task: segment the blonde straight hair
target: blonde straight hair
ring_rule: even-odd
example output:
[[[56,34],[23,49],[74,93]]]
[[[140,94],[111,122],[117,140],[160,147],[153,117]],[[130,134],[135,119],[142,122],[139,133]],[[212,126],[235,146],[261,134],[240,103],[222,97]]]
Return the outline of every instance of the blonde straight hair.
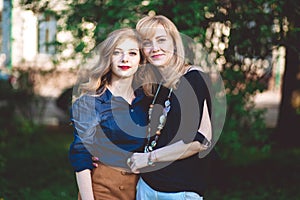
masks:
[[[158,26],[162,25],[167,33],[172,38],[174,46],[174,52],[173,56],[168,64],[166,74],[164,74],[165,86],[175,88],[179,81],[179,79],[184,73],[186,69],[184,47],[181,36],[174,23],[166,17],[161,15],[157,15],[153,16],[146,16],[139,20],[136,26],[137,31],[141,35],[142,39],[147,39],[153,37]]]

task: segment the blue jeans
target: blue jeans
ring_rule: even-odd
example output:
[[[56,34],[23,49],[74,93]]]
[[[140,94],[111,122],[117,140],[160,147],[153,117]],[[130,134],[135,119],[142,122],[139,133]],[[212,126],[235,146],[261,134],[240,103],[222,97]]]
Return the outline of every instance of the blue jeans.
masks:
[[[140,178],[137,185],[137,191],[136,200],[203,200],[203,197],[199,196],[197,193],[193,192],[184,192],[186,191],[180,192],[176,192],[172,193],[166,192],[161,192],[154,190],[143,181],[142,178]]]

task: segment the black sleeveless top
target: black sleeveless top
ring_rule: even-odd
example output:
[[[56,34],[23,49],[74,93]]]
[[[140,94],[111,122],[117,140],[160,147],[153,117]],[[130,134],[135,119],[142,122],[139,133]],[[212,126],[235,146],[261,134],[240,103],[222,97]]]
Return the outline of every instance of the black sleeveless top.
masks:
[[[160,136],[155,149],[183,140],[186,143],[192,142],[196,137],[202,115],[204,100],[206,100],[208,105],[209,111],[211,110],[211,101],[207,84],[208,82],[207,75],[197,70],[193,70],[186,73],[181,79],[177,89],[173,91],[171,98],[171,108],[165,125]],[[148,167],[143,170],[141,176],[144,181],[152,188],[155,190],[163,192],[174,192],[191,191],[203,196],[208,180],[211,161],[217,157],[216,153],[214,149],[210,149],[210,152],[204,157],[200,154],[196,154],[190,157],[180,160],[172,162],[161,162],[155,163],[155,166]],[[162,105],[154,107],[151,123],[151,130],[156,130],[157,124],[156,120],[162,112],[163,104],[166,99],[169,92],[168,88],[162,88],[158,95],[156,104]]]

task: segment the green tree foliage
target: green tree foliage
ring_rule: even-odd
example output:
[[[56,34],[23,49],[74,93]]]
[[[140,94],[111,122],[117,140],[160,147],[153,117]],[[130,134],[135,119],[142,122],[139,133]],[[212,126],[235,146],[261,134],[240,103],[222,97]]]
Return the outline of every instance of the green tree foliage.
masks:
[[[287,31],[285,27],[285,16],[282,10],[285,0],[253,0],[249,1],[237,0],[217,0],[213,1],[205,0],[201,1],[195,0],[180,1],[172,0],[161,1],[157,0],[148,1],[128,0],[123,1],[111,0],[68,0],[64,8],[56,11],[50,1],[24,0],[23,6],[36,12],[56,15],[60,22],[59,30],[70,31],[74,37],[71,43],[75,50],[73,56],[86,54],[107,35],[107,33],[117,28],[127,26],[134,27],[138,19],[147,14],[151,13],[161,14],[170,18],[177,26],[180,31],[200,42],[207,51],[214,56],[214,61],[222,66],[221,71],[227,94],[227,116],[221,140],[217,145],[224,156],[233,156],[240,151],[249,153],[267,152],[270,147],[267,143],[268,135],[264,133],[265,125],[263,118],[263,111],[255,109],[252,97],[266,88],[266,83],[271,73],[271,65],[270,61],[272,49],[283,43]],[[63,43],[58,42],[58,49],[63,50],[71,42]],[[211,28],[221,25],[221,30]],[[215,48],[222,44],[223,48]],[[217,45],[214,39],[218,40]]]

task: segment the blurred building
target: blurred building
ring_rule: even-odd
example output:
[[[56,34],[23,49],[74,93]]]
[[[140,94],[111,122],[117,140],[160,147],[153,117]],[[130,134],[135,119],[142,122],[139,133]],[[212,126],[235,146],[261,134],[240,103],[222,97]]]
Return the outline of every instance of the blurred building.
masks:
[[[1,13],[0,22],[0,63],[2,67],[4,66],[11,69],[16,68],[27,68],[37,72],[35,77],[36,87],[36,92],[42,96],[53,97],[59,96],[62,91],[74,84],[74,74],[70,72],[71,64],[64,64],[56,66],[55,67],[52,61],[54,56],[56,56],[55,47],[54,43],[57,38],[57,21],[54,16],[42,14],[35,14],[30,10],[23,9],[19,4],[20,0],[0,0],[0,9]],[[38,75],[38,70],[46,71],[55,69],[55,72],[51,74]],[[64,1],[55,1],[55,5],[58,9],[62,8]]]
[[[13,73],[14,69],[30,70],[31,76],[34,82],[34,89],[37,95],[43,96],[46,100],[46,107],[44,113],[43,120],[38,120],[48,124],[57,124],[66,119],[63,112],[56,106],[56,98],[60,96],[63,92],[65,90],[71,87],[75,83],[76,74],[69,69],[72,68],[72,63],[66,63],[59,65],[54,65],[53,59],[56,54],[54,42],[56,41],[58,35],[57,32],[57,20],[54,16],[42,14],[36,14],[30,10],[26,10],[19,5],[20,0],[0,0],[0,71],[9,71]],[[62,8],[64,1],[50,1],[58,9]]]

